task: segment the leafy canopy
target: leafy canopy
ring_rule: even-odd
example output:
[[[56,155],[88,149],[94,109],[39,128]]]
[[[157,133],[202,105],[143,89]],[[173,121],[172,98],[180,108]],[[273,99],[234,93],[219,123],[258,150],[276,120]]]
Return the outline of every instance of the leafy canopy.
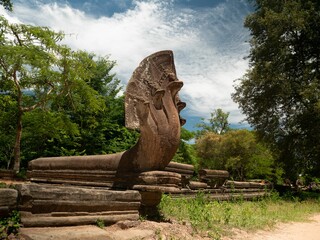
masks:
[[[4,5],[3,6],[6,10],[13,11],[13,6],[10,0],[0,0],[0,5]]]
[[[229,113],[225,113],[222,109],[219,108],[210,113],[211,117],[208,119],[209,123],[205,122],[205,120],[203,117],[201,123],[196,126],[200,128],[202,129],[197,133],[197,135],[201,135],[207,132],[213,132],[219,134],[223,134],[230,130],[230,125],[228,121]]]
[[[57,33],[45,27],[39,27],[21,24],[11,24],[4,17],[0,17],[0,125],[1,144],[0,148],[1,164],[7,167],[11,160],[14,170],[20,169],[20,162],[22,158],[24,168],[28,161],[34,158],[42,156],[76,155],[83,154],[110,153],[132,145],[136,141],[137,134],[124,129],[124,108],[123,97],[116,97],[120,89],[118,86],[119,82],[110,72],[115,63],[107,58],[97,57],[84,51],[73,51],[68,47],[59,43],[65,35],[61,32]]]
[[[319,175],[320,171],[320,62],[320,0],[294,0],[290,1],[280,0],[256,0],[256,10],[246,18],[245,25],[251,32],[250,68],[237,85],[233,97],[247,117],[248,122],[255,128],[261,137],[273,144],[274,149],[279,150],[279,158],[285,165],[288,174],[296,177],[298,173],[304,172]]]
[[[197,150],[200,160],[199,164],[201,168],[219,169],[228,170],[233,178],[241,180],[247,179],[258,178],[272,179],[274,176],[274,158],[270,150],[263,144],[257,140],[254,132],[244,129],[240,130],[232,130],[222,135],[217,134],[212,132],[208,132],[200,137],[196,142]]]

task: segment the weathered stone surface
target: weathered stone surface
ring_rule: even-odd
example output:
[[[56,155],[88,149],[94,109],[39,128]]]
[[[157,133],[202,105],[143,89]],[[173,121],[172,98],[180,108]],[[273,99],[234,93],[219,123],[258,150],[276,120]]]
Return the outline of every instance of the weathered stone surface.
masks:
[[[88,225],[86,226],[68,227],[50,228],[52,227],[38,228],[21,228],[20,231],[21,236],[27,240],[115,240],[108,236],[107,232],[103,229],[97,227],[97,226]]]
[[[128,220],[138,220],[139,216],[138,212],[136,213],[128,214],[124,214],[100,215],[95,215],[75,216],[57,217],[45,216],[37,215],[37,214],[30,216],[26,217],[22,215],[21,221],[24,227],[46,227],[50,226],[51,227],[66,226],[83,225],[96,224],[97,220],[103,221],[105,225],[110,225],[115,223],[119,221]]]
[[[221,187],[224,183],[229,177],[229,172],[224,170],[216,170],[206,169],[202,169],[200,170],[199,171],[199,178],[201,182],[205,182],[206,183],[212,188],[217,188]]]
[[[210,190],[206,191],[201,191],[206,194],[206,198],[213,200],[226,201],[226,200],[237,199],[243,199],[248,200],[269,195],[269,192],[257,190],[258,191],[239,191],[241,190],[235,191],[229,191],[225,192],[222,190],[217,190],[213,191]],[[195,198],[199,192],[198,190],[191,190],[183,189],[180,194],[172,194],[170,195],[174,198]]]
[[[194,173],[194,171],[183,169],[174,168],[170,167],[166,167],[165,170],[166,171],[177,173],[179,173],[179,174],[187,176],[192,177]]]
[[[196,175],[194,170],[194,166],[189,164],[185,164],[173,162],[170,162],[166,168],[165,167],[165,171],[167,171],[180,174],[181,176],[181,181],[179,185],[181,187],[187,187],[191,178]]]
[[[18,190],[7,188],[0,188],[0,218],[8,216],[11,211],[15,209],[16,209],[17,205]]]
[[[226,193],[251,193],[258,192],[256,193],[262,192],[266,192],[266,190],[262,188],[231,188],[233,189],[229,188],[223,189],[223,192]]]
[[[255,188],[262,189],[269,188],[270,185],[268,184],[256,182],[252,182],[248,181],[249,182],[232,181],[229,180],[225,182],[224,186],[228,188]]]
[[[162,195],[162,193],[160,192],[141,192],[141,204],[144,206],[152,206],[150,207],[156,206],[160,203]]]
[[[221,177],[228,178],[229,176],[229,172],[224,170],[217,170],[205,169],[201,169],[200,171],[199,169],[199,174],[200,178],[210,178]]]
[[[126,113],[126,127],[133,129],[139,129],[142,127],[144,119],[141,118],[138,107],[137,102],[151,102],[157,110],[163,109],[163,99],[168,82],[172,82],[177,81],[176,73],[172,51],[160,51],[149,56],[142,61],[139,66],[134,72],[128,84],[125,101]],[[177,104],[180,101],[177,94],[173,95]]]
[[[116,174],[115,172],[105,171],[89,171],[79,173],[73,170],[65,170],[61,173],[56,170],[44,170],[40,171],[30,171],[29,174],[30,179],[34,182],[55,183],[66,183],[85,186],[98,186],[111,188],[116,189],[130,189],[134,185],[156,185],[176,187],[180,186],[181,180],[181,174],[165,171],[152,171],[137,173],[133,172],[131,173],[125,172],[121,174]]]
[[[15,176],[15,171],[11,170],[8,170],[0,169],[0,178],[7,179],[13,179]]]
[[[112,227],[112,231],[106,228],[102,229],[95,226],[85,225],[86,226],[68,227],[61,227],[41,228],[37,227],[29,228],[21,228],[21,237],[30,240],[127,240],[150,239],[154,239],[155,236],[154,229],[141,229],[137,228],[129,229],[119,229]]]
[[[17,204],[18,191],[16,189],[6,188],[0,188],[0,207],[15,207]]]
[[[133,185],[132,189],[137,190],[144,192],[153,192],[170,193],[180,193],[181,191],[180,189],[175,187],[176,186],[168,186],[150,185]]]
[[[140,200],[140,196],[139,192],[130,190],[124,191],[118,191],[106,190],[102,188],[69,186],[48,184],[47,184],[26,183],[15,185],[20,192],[23,203],[32,199],[43,200],[57,200],[80,201],[122,201],[126,202],[129,200],[139,202]]]
[[[188,187],[189,185],[190,189],[194,190],[207,189],[208,187],[209,186],[205,183],[193,181],[190,181]]]
[[[22,223],[26,226],[40,227],[41,226],[60,226],[77,225],[94,224],[98,218],[108,224],[114,223],[120,220],[134,220],[138,219],[141,202],[141,196],[139,192],[132,190],[118,191],[92,187],[66,186],[60,185],[46,184],[24,183],[16,186],[20,193],[20,200],[18,208],[22,213]]]
[[[194,167],[193,165],[180,163],[174,162],[170,162],[167,167],[177,169],[185,170],[194,172]]]

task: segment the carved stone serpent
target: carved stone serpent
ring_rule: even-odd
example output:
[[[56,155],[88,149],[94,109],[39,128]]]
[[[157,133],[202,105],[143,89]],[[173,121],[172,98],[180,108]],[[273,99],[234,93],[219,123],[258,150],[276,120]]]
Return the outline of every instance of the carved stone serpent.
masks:
[[[29,162],[29,170],[100,170],[117,171],[118,174],[124,172],[140,172],[156,170],[163,170],[169,163],[173,157],[179,145],[180,137],[180,128],[186,121],[180,118],[179,113],[186,105],[185,103],[180,101],[178,93],[184,83],[178,80],[175,69],[172,51],[160,51],[145,58],[134,72],[127,86],[125,102],[126,118],[126,127],[134,129],[139,129],[141,134],[139,139],[135,146],[128,150],[120,153],[104,155],[80,156],[54,157],[39,158]]]

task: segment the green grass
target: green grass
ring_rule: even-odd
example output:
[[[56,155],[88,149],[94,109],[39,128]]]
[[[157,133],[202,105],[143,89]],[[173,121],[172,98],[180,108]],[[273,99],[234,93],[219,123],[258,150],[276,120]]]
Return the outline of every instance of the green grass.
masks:
[[[260,229],[273,227],[277,222],[299,221],[306,220],[312,213],[320,213],[320,194],[312,195],[312,198],[303,195],[299,196],[288,196],[285,198],[281,198],[274,192],[270,197],[253,201],[244,201],[240,200],[236,201],[209,201],[205,194],[199,194],[193,199],[183,199],[185,198],[174,199],[169,196],[164,195],[160,205],[160,209],[165,218],[174,219],[182,222],[189,221],[197,233],[205,232],[214,239],[220,239],[221,236],[227,234],[230,228],[237,228],[249,231]]]

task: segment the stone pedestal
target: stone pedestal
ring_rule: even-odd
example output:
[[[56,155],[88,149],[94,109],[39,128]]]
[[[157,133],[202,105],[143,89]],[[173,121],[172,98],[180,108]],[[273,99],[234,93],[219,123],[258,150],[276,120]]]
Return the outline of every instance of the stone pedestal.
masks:
[[[139,217],[139,211],[141,203],[141,194],[137,191],[131,190],[117,191],[94,187],[67,186],[48,184],[25,183],[16,186],[20,194],[20,199],[18,208],[21,212],[22,224],[26,227],[62,226],[75,225],[96,224],[97,220],[103,221],[106,225],[114,223],[118,221],[127,220],[137,220]]]
[[[0,188],[0,218],[8,216],[12,210],[16,209],[17,205],[18,191],[14,189],[8,188]]]
[[[122,220],[138,220],[139,214],[151,216],[157,214],[157,206],[161,200],[162,193],[178,193],[180,190],[179,185],[181,185],[181,175],[177,173],[162,171],[150,171],[138,173],[131,173],[125,172],[88,170],[83,172],[68,170],[61,171],[45,170],[40,171],[32,170],[27,173],[33,183],[17,185],[20,195],[19,210],[22,211],[22,221],[24,225],[28,227],[80,225],[87,224],[94,224],[98,220],[102,220],[106,224],[110,224]]]

